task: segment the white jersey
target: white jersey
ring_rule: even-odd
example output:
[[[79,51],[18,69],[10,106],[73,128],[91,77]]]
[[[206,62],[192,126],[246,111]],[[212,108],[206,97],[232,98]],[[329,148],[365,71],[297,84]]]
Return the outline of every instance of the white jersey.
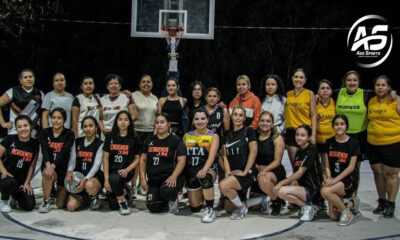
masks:
[[[105,129],[107,129],[111,130],[114,123],[115,118],[118,112],[124,110],[128,111],[128,105],[130,104],[130,100],[125,94],[121,94],[115,98],[110,98],[109,93],[101,98],[102,107],[103,111],[103,124]]]
[[[101,108],[102,106],[100,101],[100,97],[96,94],[93,95],[89,98],[85,97],[84,94],[80,94],[75,97],[78,99],[80,108],[78,118],[78,133],[79,137],[83,136],[83,131],[81,127],[81,124],[84,117],[88,116],[92,116],[98,121],[99,121]]]
[[[154,128],[154,125],[155,117],[157,113],[158,109],[157,107],[158,99],[155,95],[151,94],[148,96],[143,95],[143,93],[139,91],[135,91],[132,95],[133,98],[135,103],[138,114],[138,118],[135,122],[135,131],[144,132],[152,132]]]

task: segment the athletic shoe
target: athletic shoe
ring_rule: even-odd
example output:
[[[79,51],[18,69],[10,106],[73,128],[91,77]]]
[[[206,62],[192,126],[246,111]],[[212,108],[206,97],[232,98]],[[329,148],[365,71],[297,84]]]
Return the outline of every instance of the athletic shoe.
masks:
[[[316,212],[315,209],[314,205],[310,204],[306,204],[306,205],[302,207],[302,211],[303,213],[300,219],[302,221],[312,221],[314,217]]]
[[[99,210],[101,206],[100,204],[100,200],[98,196],[94,197],[92,197],[90,201],[90,207],[89,205],[90,210]]]
[[[129,185],[127,185],[125,186],[126,192],[126,193],[125,197],[127,198],[136,199],[136,188],[135,186],[133,187]]]
[[[147,191],[146,191],[140,186],[137,191],[139,195],[144,196],[146,196]]]
[[[232,213],[230,218],[234,220],[238,220],[244,218],[248,211],[248,208],[244,205],[246,204],[242,204],[242,206],[235,209]]]
[[[169,213],[176,214],[179,212],[178,201],[179,200],[174,200],[176,201],[170,201],[169,204]]]
[[[275,199],[277,200],[272,201],[272,210],[270,215],[274,216],[278,216],[280,215],[281,207],[282,207],[281,202],[279,199]]]
[[[128,215],[130,214],[130,210],[128,206],[126,201],[122,201],[124,202],[119,202],[120,209],[119,210],[121,215]]]
[[[352,198],[353,206],[351,209],[354,215],[356,215],[356,216],[360,214],[360,201],[359,197],[354,197],[356,198]]]
[[[325,205],[325,201],[323,200],[318,201],[316,204],[317,204],[316,208],[317,206],[318,210],[327,210],[328,209],[326,203]]]
[[[383,199],[378,199],[378,204],[377,208],[373,211],[373,214],[384,214],[386,208],[387,202],[387,200]]]
[[[215,212],[213,208],[211,208],[207,207],[204,213],[201,221],[204,223],[210,223],[214,221],[215,219]]]
[[[265,196],[265,194],[262,198],[261,204],[263,211],[261,212],[268,214],[270,210],[270,200],[271,200],[269,196]]]
[[[9,204],[12,209],[16,209],[17,207],[17,201],[11,196],[10,196],[8,204]]]
[[[395,204],[393,203],[387,203],[387,205],[385,209],[385,212],[383,214],[384,218],[393,218],[394,216],[395,208]]]
[[[55,205],[56,201],[56,198],[54,197],[50,197],[49,202],[50,205]]]
[[[353,219],[353,216],[352,211],[350,211],[347,207],[346,210],[342,211],[340,215],[339,221],[338,221],[337,225],[341,226],[345,226],[350,224]]]
[[[4,200],[0,200],[0,208],[1,212],[6,213],[11,212],[11,208],[9,204],[9,200],[3,201]]]
[[[42,203],[42,205],[40,207],[38,212],[41,213],[48,213],[50,210],[50,200],[45,201],[45,199]]]
[[[300,219],[303,215],[304,213],[304,207],[302,207],[297,211],[297,215]]]

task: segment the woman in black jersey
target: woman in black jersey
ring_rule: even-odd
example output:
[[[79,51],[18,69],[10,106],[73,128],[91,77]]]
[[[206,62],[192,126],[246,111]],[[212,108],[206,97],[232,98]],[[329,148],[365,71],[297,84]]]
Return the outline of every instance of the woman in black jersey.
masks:
[[[281,207],[284,202],[274,193],[273,188],[275,185],[286,177],[286,173],[284,168],[282,165],[282,159],[285,147],[285,142],[276,127],[274,127],[274,118],[272,113],[268,112],[263,112],[260,116],[258,124],[259,135],[258,138],[258,151],[255,163],[256,168],[258,172],[257,179],[258,186],[262,192],[269,196],[272,201],[272,208],[271,215],[276,216],[280,214]],[[263,209],[269,212],[269,202],[267,196],[262,196],[246,201],[248,207],[262,202]]]
[[[120,111],[116,116],[111,133],[106,136],[103,149],[103,165],[105,182],[104,185],[106,190],[110,193],[108,199],[111,210],[120,210],[120,215],[130,215],[130,210],[126,201],[130,196],[126,188],[126,184],[133,178],[134,173],[134,169],[139,163],[139,152],[134,140],[133,122],[128,111]]]
[[[82,173],[85,177],[78,182],[76,189],[79,192],[83,190],[86,192],[79,194],[70,194],[68,199],[67,206],[68,211],[74,211],[80,207],[83,194],[85,193],[89,195],[90,203],[90,210],[98,210],[100,207],[100,202],[98,196],[99,191],[103,188],[104,180],[104,175],[100,168],[103,160],[103,150],[102,152],[103,143],[96,135],[98,128],[98,123],[95,117],[91,116],[87,116],[82,120],[81,127],[85,136],[83,137],[77,138],[75,142],[76,160],[71,162],[71,163],[68,167],[67,175],[76,171]]]
[[[274,192],[278,197],[287,201],[298,205],[302,207],[298,214],[303,216],[301,216],[300,220],[305,221],[311,221],[314,217],[316,210],[314,205],[320,198],[320,188],[322,177],[320,163],[318,153],[315,145],[311,144],[312,129],[307,125],[301,125],[296,129],[295,138],[296,142],[300,147],[299,151],[297,151],[295,158],[293,174],[289,177],[279,182],[274,188]],[[298,181],[298,185],[291,185],[294,181]]]
[[[246,110],[240,106],[235,106],[232,111],[231,117],[233,124],[233,129],[227,133],[223,140],[222,151],[222,155],[224,162],[224,169],[228,177],[221,181],[219,185],[220,191],[234,204],[235,208],[231,216],[231,219],[241,219],[246,215],[248,210],[247,208],[238,195],[238,191],[245,192],[252,185],[255,180],[255,169],[254,164],[257,153],[257,140],[255,131],[250,127],[245,127],[244,123],[246,119]]]
[[[203,196],[206,202],[207,208],[202,217],[202,222],[208,223],[213,222],[215,218],[214,203],[214,182],[217,176],[217,167],[215,162],[216,154],[219,148],[219,136],[215,133],[207,128],[208,118],[206,113],[204,110],[198,109],[194,114],[193,123],[196,129],[186,133],[183,139],[187,152],[187,163],[185,169],[186,184],[188,189],[188,194],[190,206],[192,212],[199,212],[203,205]]]
[[[64,186],[64,180],[67,176],[67,170],[69,162],[75,159],[74,138],[74,134],[71,130],[64,128],[64,124],[66,117],[66,113],[64,109],[60,108],[55,108],[51,113],[51,119],[52,127],[44,129],[39,133],[39,140],[41,149],[41,153],[43,157],[41,169],[42,169],[42,184],[44,199],[42,204],[39,209],[39,213],[46,213],[50,211],[50,194],[55,181],[57,185],[56,204],[57,208],[64,208],[66,203],[67,196],[67,192]],[[74,179],[70,174],[66,181],[71,183]]]
[[[173,78],[171,78],[167,81],[166,86],[168,96],[160,98],[158,102],[158,111],[159,113],[163,112],[168,114],[170,120],[171,128],[171,132],[177,136],[182,137],[184,133],[182,121],[183,114],[186,107],[187,100],[186,98],[182,98],[178,96],[179,84],[177,80]]]
[[[340,114],[334,117],[332,121],[332,126],[335,132],[335,136],[326,141],[323,151],[323,159],[325,162],[326,177],[323,183],[323,187],[321,190],[321,194],[325,199],[329,201],[329,215],[332,220],[339,220],[337,225],[342,226],[349,225],[353,218],[352,212],[350,208],[354,205],[355,201],[347,206],[343,203],[343,198],[350,198],[358,185],[358,177],[359,173],[356,167],[357,160],[357,156],[360,155],[360,147],[358,141],[346,134],[348,127],[348,121],[346,115]]]
[[[15,120],[17,135],[8,135],[0,144],[0,174],[1,172],[0,187],[1,197],[0,208],[1,212],[11,212],[11,197],[16,200],[18,204],[23,210],[30,211],[33,209],[36,203],[33,190],[30,184],[36,165],[39,148],[39,142],[35,139],[31,138],[31,122],[30,118],[24,115],[20,115]]]
[[[151,213],[158,213],[163,211],[169,203],[169,212],[175,214],[179,212],[177,198],[178,192],[182,189],[185,180],[182,174],[186,161],[186,150],[184,145],[182,139],[177,136],[170,133],[170,123],[168,114],[160,113],[156,115],[155,126],[156,135],[153,136],[145,141],[140,160],[140,170],[141,186],[147,191],[146,202],[147,207]]]

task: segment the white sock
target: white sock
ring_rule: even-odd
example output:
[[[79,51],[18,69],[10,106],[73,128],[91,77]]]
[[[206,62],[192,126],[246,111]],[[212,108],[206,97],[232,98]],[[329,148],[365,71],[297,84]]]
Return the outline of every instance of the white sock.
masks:
[[[238,208],[241,207],[243,204],[239,197],[240,196],[236,196],[233,200],[229,200]]]
[[[258,196],[260,197],[256,197],[246,200],[246,203],[247,207],[251,207],[257,205],[258,205],[262,202],[263,198],[263,196]]]

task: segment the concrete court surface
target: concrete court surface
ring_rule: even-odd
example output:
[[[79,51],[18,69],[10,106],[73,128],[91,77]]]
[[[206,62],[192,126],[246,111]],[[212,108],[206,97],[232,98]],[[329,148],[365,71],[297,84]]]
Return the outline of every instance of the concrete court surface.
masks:
[[[42,194],[40,186],[40,173],[35,176],[32,185],[35,189],[37,200],[37,208],[30,212],[15,210],[8,214],[1,214],[0,219],[0,239],[299,239],[303,240],[328,239],[400,239],[400,201],[397,197],[396,217],[392,219],[385,219],[381,216],[372,214],[372,210],[376,207],[377,196],[370,167],[368,162],[363,162],[361,170],[361,180],[359,190],[359,196],[361,200],[361,216],[355,218],[350,226],[340,227],[334,222],[330,221],[326,213],[320,212],[315,221],[304,223],[298,220],[296,213],[283,209],[281,217],[271,217],[258,212],[251,211],[243,220],[229,220],[229,214],[219,212],[216,221],[210,224],[204,224],[200,222],[200,214],[192,214],[187,206],[187,200],[182,200],[180,204],[181,210],[177,216],[166,213],[158,214],[151,214],[147,211],[142,197],[134,201],[135,207],[131,209],[132,213],[128,216],[122,216],[117,212],[109,211],[107,204],[103,202],[104,207],[99,211],[93,212],[86,209],[71,213],[53,208],[49,214],[39,214],[37,209],[42,200]],[[284,163],[286,169],[290,169],[288,159],[285,154]]]

